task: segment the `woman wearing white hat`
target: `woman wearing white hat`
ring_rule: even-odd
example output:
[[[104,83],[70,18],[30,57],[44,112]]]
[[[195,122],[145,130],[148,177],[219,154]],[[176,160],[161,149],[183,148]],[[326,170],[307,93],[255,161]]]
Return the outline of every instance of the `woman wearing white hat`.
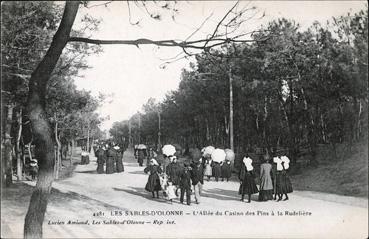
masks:
[[[246,193],[248,196],[248,203],[252,202],[251,201],[251,195],[259,192],[255,182],[254,174],[253,172],[252,159],[246,155],[246,157],[244,157],[239,176],[240,182],[239,194],[242,195],[241,201],[244,201],[244,197]]]
[[[144,171],[145,173],[149,173],[149,177],[147,183],[144,189],[152,193],[152,197],[155,198],[155,191],[156,193],[156,197],[159,198],[159,191],[162,190],[162,187],[161,187],[159,174],[163,172],[162,171],[158,163],[155,159],[151,159],[150,161],[150,165],[145,168]]]
[[[287,194],[293,192],[292,184],[289,177],[287,173],[287,171],[289,168],[290,159],[286,156],[282,156],[275,159],[275,163],[277,163],[276,184],[276,193],[278,196],[278,200],[276,201],[281,201],[283,196],[284,195],[285,195],[285,199],[283,200],[288,200],[289,198]]]

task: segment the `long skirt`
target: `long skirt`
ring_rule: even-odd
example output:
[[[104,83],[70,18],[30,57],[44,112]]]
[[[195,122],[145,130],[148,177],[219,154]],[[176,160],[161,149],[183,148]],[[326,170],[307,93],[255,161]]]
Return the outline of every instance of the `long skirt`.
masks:
[[[225,165],[224,163],[221,167],[221,174],[222,178],[226,178],[227,179],[231,177],[231,170],[230,165],[225,163]]]
[[[100,174],[104,173],[104,163],[98,163],[97,169],[97,173]]]
[[[114,173],[114,161],[113,157],[107,157],[106,162],[106,174],[110,174]]]
[[[158,191],[162,190],[162,188],[160,184],[160,179],[157,173],[153,173],[155,174],[150,175],[148,179],[148,181],[145,187],[145,191],[146,190],[150,192]]]
[[[142,166],[144,161],[144,158],[139,156],[138,157],[138,162],[140,166]]]
[[[212,176],[212,167],[208,164],[206,164],[205,169],[204,175],[207,176]]]
[[[259,195],[259,201],[262,201],[273,200],[273,189],[269,190],[260,190]]]
[[[241,195],[250,194],[254,194],[259,192],[259,191],[256,185],[255,180],[252,175],[247,175],[241,183],[239,189],[239,194]]]
[[[117,158],[115,164],[116,162],[116,172],[123,172],[124,170],[124,166],[122,160],[122,158]]]
[[[213,170],[213,174],[215,178],[220,178],[221,176],[221,167],[219,163],[214,163]]]
[[[276,178],[276,193],[278,194],[282,194],[289,193],[293,192],[292,184],[287,174],[285,173],[277,173]]]
[[[89,162],[89,156],[87,155],[85,156],[81,156],[81,163],[82,165],[89,164],[90,160]]]

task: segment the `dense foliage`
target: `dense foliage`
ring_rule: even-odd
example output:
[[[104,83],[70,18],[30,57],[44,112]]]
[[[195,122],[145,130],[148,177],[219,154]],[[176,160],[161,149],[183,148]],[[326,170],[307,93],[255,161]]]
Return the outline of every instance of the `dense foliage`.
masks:
[[[330,144],[345,143],[349,146],[367,135],[367,125],[368,105],[367,90],[368,14],[367,10],[335,18],[325,26],[316,22],[306,30],[302,30],[299,25],[292,21],[283,19],[271,22],[258,34],[253,35],[255,39],[267,39],[249,44],[230,45],[221,49],[204,53],[196,57],[196,63],[189,69],[183,70],[178,90],[168,93],[163,102],[157,103],[151,98],[143,108],[142,113],[132,116],[130,120],[116,123],[110,131],[115,137],[133,138],[133,143],[157,144],[159,129],[159,111],[161,118],[160,130],[162,143],[178,143],[186,147],[199,147],[210,145],[225,148],[229,147],[229,70],[233,79],[234,123],[234,136],[236,152],[254,151],[258,148],[269,153],[278,148],[288,149],[288,153],[295,161],[303,151],[314,155],[317,144]]]
[[[12,138],[11,142],[20,165],[19,159],[24,152],[23,147],[32,142],[32,134],[26,107],[29,80],[32,73],[44,56],[59,25],[63,9],[60,5],[52,2],[31,2],[6,2],[2,5],[1,44],[2,60],[1,64],[2,78],[2,112],[5,117],[2,117],[2,135],[9,134]],[[68,45],[53,72],[45,93],[46,101],[46,115],[41,116],[49,121],[53,128],[55,144],[59,146],[59,151],[68,146],[74,140],[79,137],[87,137],[87,129],[90,130],[90,136],[98,136],[102,133],[98,127],[102,119],[95,112],[103,98],[93,97],[90,92],[77,89],[74,80],[78,76],[79,70],[87,68],[86,57],[91,54],[100,53],[100,48],[95,46],[89,46],[85,44],[74,43]],[[96,29],[99,22],[87,15],[82,20],[81,29],[73,33],[78,36],[83,35],[87,31],[92,31]],[[86,120],[90,120],[88,129]]]

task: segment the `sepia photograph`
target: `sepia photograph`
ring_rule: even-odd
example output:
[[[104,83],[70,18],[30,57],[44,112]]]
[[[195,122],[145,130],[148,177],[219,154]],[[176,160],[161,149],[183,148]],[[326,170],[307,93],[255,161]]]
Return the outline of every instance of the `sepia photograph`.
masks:
[[[203,1],[128,1],[1,1],[1,238],[255,238],[368,238],[368,1],[233,0]]]

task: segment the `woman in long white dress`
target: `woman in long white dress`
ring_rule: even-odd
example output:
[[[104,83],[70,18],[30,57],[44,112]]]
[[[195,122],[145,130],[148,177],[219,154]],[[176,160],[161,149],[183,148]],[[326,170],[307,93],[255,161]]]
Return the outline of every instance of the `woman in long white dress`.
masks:
[[[211,163],[212,165],[212,160],[208,158],[206,159],[205,168],[204,174],[207,178],[207,181],[210,181],[210,179],[212,176],[212,168]]]

